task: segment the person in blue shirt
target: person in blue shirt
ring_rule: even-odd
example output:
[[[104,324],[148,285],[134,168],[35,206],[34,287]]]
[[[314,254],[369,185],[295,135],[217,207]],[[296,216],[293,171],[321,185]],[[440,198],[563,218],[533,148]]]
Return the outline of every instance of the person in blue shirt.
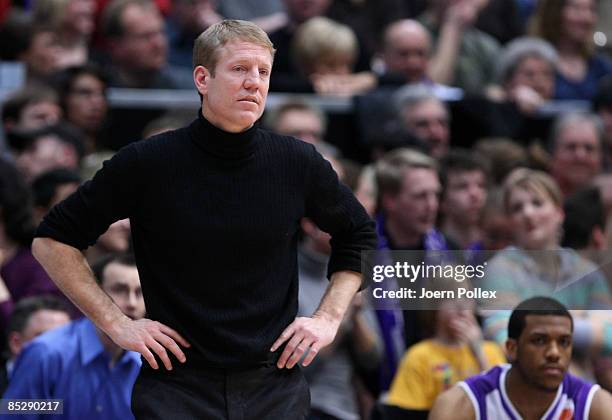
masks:
[[[53,418],[76,419],[134,419],[130,406],[132,389],[141,365],[140,354],[130,351],[125,351],[115,344],[88,319],[84,318],[44,334],[31,342],[22,352],[16,362],[11,380],[3,399],[63,399],[63,415]],[[135,320],[145,317],[145,309],[138,272],[132,255],[116,254],[102,260],[92,268],[101,287],[127,316]],[[23,413],[22,419],[42,418],[43,415]]]

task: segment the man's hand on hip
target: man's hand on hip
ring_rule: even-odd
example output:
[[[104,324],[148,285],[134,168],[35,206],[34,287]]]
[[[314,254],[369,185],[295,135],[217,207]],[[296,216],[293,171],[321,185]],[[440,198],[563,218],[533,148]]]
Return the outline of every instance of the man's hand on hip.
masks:
[[[140,353],[154,370],[160,368],[153,354],[157,355],[168,370],[172,370],[172,365],[167,350],[169,350],[182,363],[186,362],[186,357],[178,344],[184,347],[190,347],[190,344],[179,334],[171,328],[159,322],[147,319],[132,320],[125,316],[113,329],[109,334],[110,338],[118,345],[122,348]]]
[[[321,316],[313,315],[313,317],[298,317],[287,327],[273,345],[270,351],[276,351],[283,343],[288,342],[277,363],[277,368],[293,368],[306,353],[307,354],[302,364],[304,366],[308,366],[321,349],[329,344],[333,341],[340,323]]]

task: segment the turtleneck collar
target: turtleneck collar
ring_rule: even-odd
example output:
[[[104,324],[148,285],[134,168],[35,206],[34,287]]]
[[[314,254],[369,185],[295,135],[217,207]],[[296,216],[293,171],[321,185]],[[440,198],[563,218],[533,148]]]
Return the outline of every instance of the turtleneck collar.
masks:
[[[231,133],[223,130],[215,126],[204,117],[201,108],[198,112],[198,119],[191,124],[194,142],[206,152],[218,158],[228,160],[238,160],[250,157],[255,151],[257,140],[256,134],[258,130],[258,125],[257,121],[251,128],[243,132],[237,133]]]

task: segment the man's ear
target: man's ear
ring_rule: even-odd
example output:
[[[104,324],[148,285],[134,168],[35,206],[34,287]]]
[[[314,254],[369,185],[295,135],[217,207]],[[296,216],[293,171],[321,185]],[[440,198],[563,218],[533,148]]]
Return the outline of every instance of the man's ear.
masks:
[[[592,230],[590,238],[589,245],[592,249],[598,250],[602,250],[606,249],[606,239],[605,234],[600,226],[595,226]]]
[[[516,361],[517,355],[517,344],[518,346],[517,340],[510,338],[508,338],[505,344],[506,356],[511,363],[515,361]]]
[[[196,66],[193,72],[193,76],[195,85],[200,95],[204,96],[207,92],[208,88],[209,80],[212,77],[209,71],[204,66],[198,65],[200,66]]]

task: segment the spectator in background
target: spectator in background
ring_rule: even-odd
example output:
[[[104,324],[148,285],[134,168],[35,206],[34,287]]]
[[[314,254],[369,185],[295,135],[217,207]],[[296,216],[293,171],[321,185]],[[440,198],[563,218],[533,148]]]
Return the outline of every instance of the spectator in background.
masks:
[[[60,95],[60,101],[64,114],[64,120],[76,127],[84,134],[83,138],[84,154],[89,155],[104,148],[105,141],[103,137],[103,131],[107,116],[108,104],[106,93],[107,78],[97,67],[91,64],[80,66],[71,67],[56,75],[56,81],[55,85]]]
[[[45,332],[63,325],[71,321],[67,308],[62,301],[53,296],[42,295],[32,297],[24,298],[16,304],[11,314],[6,331],[7,343],[7,350],[0,366],[0,394],[4,393],[11,378],[14,366],[15,360],[27,344],[32,340]]]
[[[602,170],[602,156],[603,128],[601,121],[595,114],[575,112],[561,115],[556,120],[551,130],[550,145],[551,154],[550,171],[565,196],[566,196],[583,187],[587,186]]]
[[[17,170],[13,165],[5,161],[0,160],[0,220],[0,252],[2,257],[0,275],[15,303],[25,297],[46,294],[52,294],[58,296],[67,301],[65,297],[57,288],[40,265],[31,254],[30,247],[35,227],[33,223],[30,191]],[[0,302],[6,302],[6,295],[0,285]],[[0,305],[1,310],[5,308]]]
[[[193,84],[190,71],[171,68],[167,65],[168,42],[164,29],[164,20],[155,4],[149,0],[114,0],[105,8],[103,16],[103,31],[108,40],[108,45],[111,61],[111,67],[108,73],[112,75],[108,85],[115,87],[153,89],[193,88]]]
[[[169,47],[168,62],[172,65],[192,70],[192,58],[193,44],[198,35],[213,24],[223,20],[222,16],[218,12],[218,7],[220,2],[217,0],[173,0],[171,13],[166,22],[166,29]]]
[[[538,0],[537,10],[531,21],[531,34],[543,38],[552,44],[558,50],[559,58],[556,75],[554,99],[574,99],[591,100],[596,93],[598,81],[604,76],[612,72],[612,61],[603,55],[596,52],[593,40],[593,34],[597,19],[595,0]]]
[[[324,141],[327,125],[327,118],[325,113],[320,109],[305,102],[295,100],[283,103],[277,108],[271,111],[266,118],[266,124],[272,130],[280,134],[294,137],[306,142],[325,149],[325,152],[334,157],[338,157],[340,153],[334,146]]]
[[[459,87],[470,93],[478,93],[483,92],[487,85],[493,82],[495,61],[499,50],[499,45],[495,39],[473,26],[484,2],[476,0],[430,0],[426,12],[418,18],[429,30],[434,42],[434,46],[429,68],[429,75],[434,82],[441,84]]]
[[[396,92],[394,99],[397,107],[397,115],[401,126],[411,135],[420,141],[423,147],[433,158],[440,158],[446,154],[450,146],[450,114],[445,104],[429,89],[421,84],[412,86],[407,86]]]
[[[333,21],[325,17],[313,17],[299,26],[296,30],[292,45],[292,50],[296,68],[300,69],[300,74],[312,84],[315,93],[323,94],[352,95],[365,92],[375,87],[377,81],[371,72],[352,73],[358,56],[359,47],[356,35],[350,27]]]
[[[59,47],[58,66],[62,68],[85,64],[88,60],[90,39],[95,28],[95,18],[96,0],[37,0],[33,5],[33,14],[34,22],[39,25],[50,25],[56,33]]]
[[[603,126],[603,142],[602,146],[603,164],[606,171],[612,170],[612,76],[607,76],[600,81],[597,93],[593,99],[593,110],[601,119]]]
[[[440,160],[440,178],[442,186],[442,192],[440,200],[441,219],[440,230],[462,249],[471,250],[484,250],[483,244],[484,234],[481,223],[483,212],[487,199],[488,175],[488,168],[483,158],[476,155],[471,151],[466,149],[453,149]]]
[[[436,161],[432,158],[415,150],[405,149],[396,149],[383,156],[376,164],[376,171],[378,212],[376,216],[378,240],[378,250],[444,251],[450,248],[445,236],[435,228],[439,206],[439,197],[441,190]],[[406,347],[415,343],[423,338],[424,333],[417,321],[415,311],[402,311],[398,309],[376,310],[385,346],[386,353],[382,367],[381,388],[387,390],[394,375],[401,357]]]
[[[15,131],[10,132],[7,138],[9,145],[14,152],[16,166],[23,175],[29,184],[38,176],[51,169],[63,168],[75,171],[79,170],[84,151],[81,135],[78,131],[64,124],[60,124],[41,128],[37,130]]]
[[[57,93],[49,87],[44,85],[29,85],[7,97],[2,106],[2,124],[6,132],[17,130],[33,130],[58,123],[62,117],[62,110],[60,106]]]
[[[385,29],[383,37],[382,56],[385,68],[385,74],[381,77],[380,84],[389,84],[400,85],[408,83],[420,83],[429,81],[427,69],[431,52],[431,38],[427,30],[420,22],[409,19],[404,19],[392,23]]]
[[[138,353],[123,350],[86,318],[67,325],[49,332],[32,341],[28,347],[22,351],[15,364],[13,376],[3,398],[62,398],[64,417],[72,419],[134,419],[130,408],[132,388],[140,369],[141,362]],[[101,287],[125,315],[134,320],[142,319],[146,313],[138,272],[133,257],[126,255],[114,255],[100,262],[94,268],[94,272]]]
[[[441,299],[437,303],[430,306],[436,310],[428,311],[432,318],[433,336],[414,345],[404,354],[386,401],[390,405],[413,411],[404,413],[414,415],[418,412],[426,412],[431,409],[437,396],[451,387],[456,383],[506,361],[501,348],[494,342],[483,340],[482,332],[474,313],[474,301]],[[451,290],[446,282],[437,288],[439,290]],[[434,286],[427,290],[437,290]]]
[[[606,249],[605,228],[606,230],[606,216],[601,193],[597,186],[589,186],[575,192],[566,199],[564,203],[564,211],[565,217],[562,230],[563,234],[562,246],[574,249],[580,252],[586,252],[585,258],[594,257],[587,251],[602,251]]]
[[[496,78],[501,88],[497,100],[513,102],[523,114],[532,114],[539,110],[543,105],[553,97],[554,92],[555,74],[558,58],[555,48],[546,41],[536,38],[522,37],[508,43],[503,50],[497,64]]]
[[[311,404],[310,420],[333,419],[353,420],[359,418],[359,410],[355,386],[355,376],[358,371],[375,371],[381,358],[382,344],[378,335],[375,314],[360,294],[353,301],[333,342],[319,353],[318,358],[310,365],[304,368],[304,374],[310,386]],[[315,312],[328,284],[326,276],[327,264],[331,249],[329,242],[331,236],[318,228],[310,219],[305,218],[300,222],[304,236],[298,251],[299,283],[298,316],[310,316]],[[332,157],[328,157],[335,169],[338,165]]]
[[[274,71],[271,78],[270,85],[270,91],[295,92],[313,92],[313,85],[307,80],[299,76],[303,73],[301,68],[297,67],[292,55],[294,47],[294,37],[299,26],[311,18],[324,16],[331,5],[331,0],[283,0],[288,18],[287,24],[270,34],[270,38],[276,49],[274,64]],[[358,44],[354,68],[354,72],[367,72],[370,66],[369,58],[365,56],[365,51],[361,46],[361,41],[357,39]],[[330,39],[326,41],[334,42]]]
[[[81,179],[77,172],[62,168],[47,171],[43,173],[34,179],[32,183],[33,201],[34,224],[38,225],[44,216],[53,206],[66,198],[77,189],[81,182]]]
[[[46,24],[41,26],[33,24],[32,17],[14,7],[0,27],[0,56],[3,60],[24,62],[27,82],[45,82],[47,77],[55,71],[60,69],[60,48],[55,31]]]

